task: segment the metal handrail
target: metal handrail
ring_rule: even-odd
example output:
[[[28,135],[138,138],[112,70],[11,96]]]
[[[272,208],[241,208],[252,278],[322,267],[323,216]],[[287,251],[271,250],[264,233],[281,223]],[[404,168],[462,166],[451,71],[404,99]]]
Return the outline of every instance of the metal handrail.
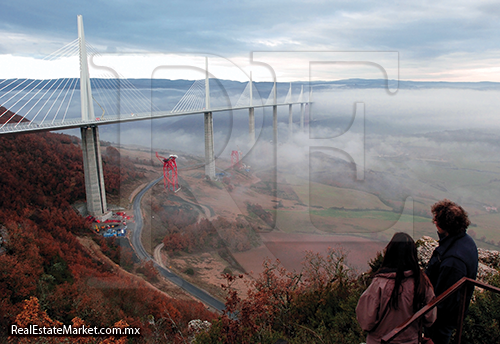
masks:
[[[462,330],[463,328],[464,315],[466,307],[466,289],[471,286],[475,287],[476,286],[496,293],[500,293],[500,288],[495,287],[466,277],[463,277],[443,293],[437,297],[417,312],[410,318],[398,326],[381,338],[382,343],[387,343],[397,335],[423,316],[454,293],[459,291],[461,292],[460,313],[459,311],[460,316],[457,331],[458,336],[456,340],[457,344],[461,343]]]

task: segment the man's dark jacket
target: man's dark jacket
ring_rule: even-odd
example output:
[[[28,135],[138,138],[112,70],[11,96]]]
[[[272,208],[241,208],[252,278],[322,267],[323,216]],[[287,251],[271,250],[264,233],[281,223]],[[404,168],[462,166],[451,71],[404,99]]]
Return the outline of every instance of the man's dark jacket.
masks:
[[[478,265],[478,254],[476,245],[473,239],[467,233],[462,233],[452,236],[448,235],[439,241],[439,247],[436,248],[430,260],[426,273],[430,280],[434,288],[435,295],[438,296],[444,292],[450,287],[463,277],[468,277],[476,280]],[[438,306],[438,314],[436,324],[449,325],[456,325],[458,317],[460,294],[458,291]],[[473,288],[470,288],[467,297],[467,307],[472,296]]]

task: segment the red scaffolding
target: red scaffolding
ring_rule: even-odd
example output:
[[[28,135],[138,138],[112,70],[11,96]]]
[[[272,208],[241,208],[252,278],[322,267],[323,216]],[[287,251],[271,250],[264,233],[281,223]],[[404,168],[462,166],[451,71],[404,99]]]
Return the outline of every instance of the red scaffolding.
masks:
[[[231,168],[235,168],[239,169],[241,168],[240,163],[240,152],[236,150],[233,150],[231,153]]]
[[[178,182],[177,165],[175,160],[179,157],[176,155],[171,155],[167,158],[160,156],[156,151],[156,156],[163,164],[164,187],[168,191],[178,192],[180,189]]]

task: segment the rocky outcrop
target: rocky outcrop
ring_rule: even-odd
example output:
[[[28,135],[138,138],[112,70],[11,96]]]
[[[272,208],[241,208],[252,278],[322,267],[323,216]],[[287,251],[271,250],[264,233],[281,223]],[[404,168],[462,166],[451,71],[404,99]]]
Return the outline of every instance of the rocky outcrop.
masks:
[[[198,319],[193,320],[189,321],[188,325],[188,329],[189,337],[188,339],[189,343],[193,343],[196,336],[202,332],[206,332],[210,329],[211,325],[211,323],[207,321]]]
[[[477,279],[483,282],[488,275],[499,273],[500,267],[500,252],[497,251],[487,250],[479,248],[478,253],[479,262]],[[438,242],[434,239],[428,236],[424,236],[417,241],[419,263],[422,268],[426,268],[427,264],[431,257],[434,250],[438,245]]]

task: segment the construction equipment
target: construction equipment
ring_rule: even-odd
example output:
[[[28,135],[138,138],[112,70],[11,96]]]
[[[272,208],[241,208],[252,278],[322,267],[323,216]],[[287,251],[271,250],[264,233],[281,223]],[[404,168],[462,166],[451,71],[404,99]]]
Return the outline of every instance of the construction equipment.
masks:
[[[178,177],[176,159],[179,157],[176,155],[171,155],[167,158],[160,156],[156,151],[156,156],[163,164],[164,187],[167,191],[171,191],[177,193],[180,189],[178,182]]]

